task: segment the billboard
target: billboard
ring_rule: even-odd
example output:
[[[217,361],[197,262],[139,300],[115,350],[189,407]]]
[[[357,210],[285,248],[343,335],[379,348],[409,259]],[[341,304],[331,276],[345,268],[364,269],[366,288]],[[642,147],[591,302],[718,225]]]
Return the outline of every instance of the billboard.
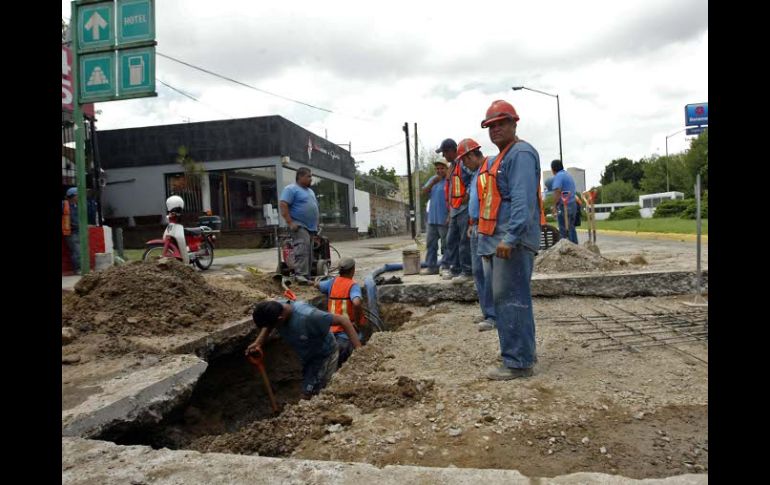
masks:
[[[705,103],[689,104],[685,106],[686,126],[695,126],[708,125],[708,104],[706,101]]]

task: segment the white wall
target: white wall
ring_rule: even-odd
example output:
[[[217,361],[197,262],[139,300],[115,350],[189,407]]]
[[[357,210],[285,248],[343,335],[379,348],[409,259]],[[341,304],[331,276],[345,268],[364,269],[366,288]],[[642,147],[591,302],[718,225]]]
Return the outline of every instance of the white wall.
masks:
[[[356,189],[355,192],[355,201],[354,205],[359,209],[355,214],[354,227],[357,227],[359,233],[366,233],[371,220],[370,201],[370,197],[368,192],[361,191]]]

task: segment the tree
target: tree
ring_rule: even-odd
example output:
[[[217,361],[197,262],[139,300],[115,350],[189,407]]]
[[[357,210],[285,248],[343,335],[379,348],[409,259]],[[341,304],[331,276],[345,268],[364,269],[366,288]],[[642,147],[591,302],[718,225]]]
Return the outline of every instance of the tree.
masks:
[[[605,168],[601,175],[600,182],[602,186],[609,184],[616,181],[624,181],[628,182],[636,189],[640,189],[640,182],[644,174],[642,164],[638,162],[634,163],[631,159],[625,158],[616,159],[610,162]]]
[[[690,194],[694,194],[694,186],[697,172],[701,174],[701,180],[702,190],[708,189],[708,129],[706,128],[700,135],[691,141],[689,148],[684,156],[684,163],[686,170],[687,181]]]
[[[619,180],[605,185],[602,185],[600,193],[600,203],[611,203],[630,202],[638,200],[638,193],[631,183]]]
[[[376,168],[369,170],[368,175],[390,182],[397,186],[398,186],[398,178],[395,171],[395,168],[386,169],[384,166],[381,165]]]
[[[644,175],[641,182],[641,193],[657,193],[667,191],[666,176],[668,172],[668,190],[673,191],[679,191],[687,194],[689,185],[684,159],[682,154],[673,154],[666,157],[652,157],[648,160],[643,159]]]

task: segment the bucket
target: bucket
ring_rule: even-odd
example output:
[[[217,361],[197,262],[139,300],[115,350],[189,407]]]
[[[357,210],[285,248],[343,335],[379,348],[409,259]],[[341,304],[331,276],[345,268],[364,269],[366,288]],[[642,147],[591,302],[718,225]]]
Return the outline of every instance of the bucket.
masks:
[[[403,262],[403,274],[406,275],[419,274],[420,270],[420,250],[402,250]]]

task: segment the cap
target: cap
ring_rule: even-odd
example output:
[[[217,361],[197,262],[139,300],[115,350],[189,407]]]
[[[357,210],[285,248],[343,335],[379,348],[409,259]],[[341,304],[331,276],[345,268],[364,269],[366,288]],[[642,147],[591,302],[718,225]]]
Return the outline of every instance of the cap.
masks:
[[[447,162],[444,160],[436,160],[435,162],[434,160],[434,165],[439,165],[439,164],[444,166],[448,168],[449,166],[448,162]]]
[[[66,197],[72,197],[77,195],[77,187],[70,187],[66,192]]]
[[[443,153],[444,151],[457,150],[457,145],[456,143],[453,139],[450,138],[443,140],[440,146],[437,150],[434,151],[437,153]]]
[[[339,262],[339,269],[342,270],[346,271],[352,269],[355,265],[355,261],[354,259],[349,257],[344,257],[346,258],[342,258]]]

